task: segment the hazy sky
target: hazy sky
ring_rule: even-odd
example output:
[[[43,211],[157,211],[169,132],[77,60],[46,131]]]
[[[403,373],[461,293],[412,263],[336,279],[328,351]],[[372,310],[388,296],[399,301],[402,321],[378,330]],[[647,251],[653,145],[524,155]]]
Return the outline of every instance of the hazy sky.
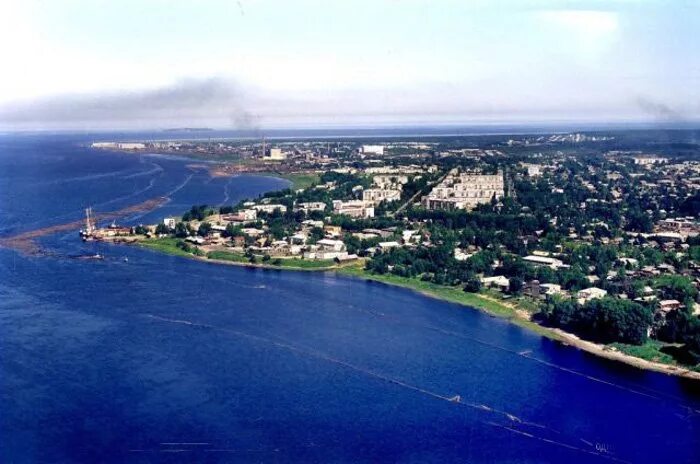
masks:
[[[0,128],[147,128],[181,126],[262,127],[396,124],[570,121],[601,122],[630,121],[700,121],[700,0],[477,1],[251,1],[80,0],[0,1]]]

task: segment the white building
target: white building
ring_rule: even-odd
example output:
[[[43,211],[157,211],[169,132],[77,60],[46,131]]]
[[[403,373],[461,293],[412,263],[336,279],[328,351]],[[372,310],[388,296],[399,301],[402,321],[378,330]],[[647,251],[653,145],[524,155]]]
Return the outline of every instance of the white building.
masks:
[[[524,261],[537,266],[545,266],[555,270],[561,268],[569,267],[560,260],[555,258],[537,255],[530,255],[523,258]]]
[[[286,160],[287,158],[287,153],[285,152],[280,148],[271,148],[269,154],[270,155],[266,157],[266,159],[273,160]]]
[[[176,219],[172,217],[168,217],[163,219],[163,224],[169,228],[170,229],[174,229],[176,225]]]
[[[320,260],[343,259],[348,256],[345,245],[342,240],[326,239],[321,239],[315,245],[310,247],[302,256],[306,259],[316,259]]]
[[[373,177],[373,183],[381,188],[387,188],[396,185],[404,185],[408,183],[408,176],[404,175],[377,175]]]
[[[119,149],[128,150],[141,150],[146,148],[146,144],[145,143],[133,142],[128,142],[124,143],[119,143],[117,144]]]
[[[384,150],[386,148],[382,145],[364,145],[360,148],[360,152],[364,154],[384,155]]]
[[[317,241],[317,246],[323,250],[332,251],[345,251],[345,245],[342,240],[326,239],[322,239]]]
[[[95,142],[91,144],[91,148],[99,148],[129,150],[142,150],[146,148],[146,144],[139,142]]]
[[[285,213],[287,211],[287,207],[283,205],[279,204],[264,204],[262,205],[254,205],[253,208],[258,212],[264,212],[270,214],[274,212],[275,210],[279,210],[281,213]]]
[[[243,228],[242,231],[245,235],[255,238],[264,235],[265,231],[260,229],[254,228]]]
[[[250,208],[240,210],[232,214],[224,215],[222,217],[223,220],[231,222],[246,222],[255,221],[257,218],[257,210]]]
[[[542,166],[536,164],[526,163],[521,164],[526,168],[528,176],[531,177],[538,177],[542,175],[542,170],[543,170]]]
[[[473,209],[476,205],[490,202],[492,198],[501,199],[504,195],[504,180],[503,173],[499,171],[496,175],[490,175],[467,173],[458,174],[455,172],[451,173],[426,196],[422,200],[423,205],[428,209],[450,210],[461,209]]]
[[[539,285],[542,292],[546,295],[554,295],[563,294],[563,292],[561,288],[561,285],[549,283],[544,283]]]
[[[374,206],[378,205],[381,201],[391,202],[400,200],[401,196],[401,191],[392,189],[367,189],[363,191],[363,201]]]
[[[374,207],[361,200],[349,200],[351,201],[334,200],[333,202],[334,214],[341,214],[356,218],[367,218],[374,217]]]
[[[453,255],[455,260],[458,261],[465,261],[470,258],[470,257],[474,255],[470,253],[466,253],[465,251],[460,248],[455,248],[453,251]]]
[[[499,276],[483,277],[480,279],[482,284],[487,287],[495,287],[501,289],[501,290],[508,289],[510,284],[509,279],[504,276],[500,275]]]
[[[645,166],[647,166],[666,163],[668,160],[665,158],[660,157],[651,155],[641,155],[633,157],[634,164]]]
[[[387,251],[394,248],[400,248],[401,246],[400,242],[394,241],[389,241],[387,242],[382,242],[378,243],[377,247],[382,251]]]
[[[607,291],[596,287],[591,287],[579,291],[577,294],[577,300],[579,304],[583,304],[593,299],[603,298],[607,295]]]
[[[300,202],[295,207],[295,211],[302,211],[306,212],[315,211],[324,211],[326,207],[326,203],[322,202]]]

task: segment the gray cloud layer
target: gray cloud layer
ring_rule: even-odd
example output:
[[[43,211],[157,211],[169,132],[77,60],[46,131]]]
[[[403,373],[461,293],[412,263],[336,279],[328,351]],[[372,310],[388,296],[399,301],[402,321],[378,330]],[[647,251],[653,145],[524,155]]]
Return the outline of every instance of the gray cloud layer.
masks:
[[[12,104],[0,108],[0,127],[21,128],[153,128],[206,125],[256,131],[262,123],[273,126],[331,124],[385,124],[447,122],[533,122],[545,120],[593,121],[606,122],[618,115],[649,119],[661,122],[682,122],[693,118],[668,104],[646,97],[602,101],[590,93],[554,95],[549,91],[543,95],[531,93],[516,100],[500,97],[497,86],[486,92],[489,83],[483,83],[485,90],[449,85],[429,85],[413,88],[368,89],[327,92],[322,89],[291,94],[261,93],[227,79],[212,78],[199,80],[185,80],[171,86],[152,90],[59,96]]]

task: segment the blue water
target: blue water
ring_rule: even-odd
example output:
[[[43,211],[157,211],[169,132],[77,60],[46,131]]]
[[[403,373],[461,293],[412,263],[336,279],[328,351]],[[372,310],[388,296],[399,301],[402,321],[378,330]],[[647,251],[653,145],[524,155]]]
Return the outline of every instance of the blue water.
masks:
[[[61,233],[41,239],[50,256],[25,256],[13,250],[0,249],[0,462],[503,462],[516,463],[635,462],[700,463],[700,384],[610,362],[558,344],[482,313],[388,286],[328,274],[258,270],[206,264],[129,247],[79,242],[76,232]],[[230,203],[287,185],[279,179],[249,176],[211,180],[204,172],[187,169],[185,161],[153,156],[95,152],[77,145],[77,137],[0,137],[0,236],[78,219],[87,204],[101,211],[114,210],[165,194],[172,200],[157,210],[128,218],[128,223],[152,222],[197,203]],[[77,260],[69,257],[99,251],[107,257],[102,261]],[[460,394],[461,404],[446,400]]]

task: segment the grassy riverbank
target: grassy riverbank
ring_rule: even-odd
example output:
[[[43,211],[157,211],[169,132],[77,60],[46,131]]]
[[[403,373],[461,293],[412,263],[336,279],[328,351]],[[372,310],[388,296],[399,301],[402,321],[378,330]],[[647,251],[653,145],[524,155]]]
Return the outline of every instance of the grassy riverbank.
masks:
[[[523,306],[519,306],[517,301],[505,301],[487,293],[472,293],[464,292],[462,288],[441,285],[412,278],[403,277],[390,274],[372,274],[365,270],[361,264],[350,267],[346,267],[337,271],[339,274],[351,276],[406,288],[434,298],[454,303],[479,309],[491,315],[505,319],[552,339],[561,340],[559,335],[545,327],[533,322],[529,319],[531,312]]]
[[[139,246],[166,254],[185,257],[195,257],[191,254],[183,250],[176,245],[179,239],[167,237],[168,238],[148,239],[137,242]]]
[[[339,269],[342,267],[331,260],[306,260],[297,258],[271,259],[267,261],[263,260],[262,257],[256,257],[256,262],[251,262],[249,257],[242,254],[226,251],[212,251],[207,253],[197,254],[190,252],[184,250],[177,245],[182,239],[168,237],[149,239],[143,240],[138,242],[139,246],[170,255],[178,256],[224,264],[232,264],[244,266],[272,268],[309,271],[314,270],[318,271]]]
[[[543,326],[529,319],[535,311],[532,306],[518,300],[502,300],[499,296],[486,293],[466,293],[459,287],[444,286],[409,278],[387,274],[383,275],[371,274],[359,266],[340,269],[339,273],[406,288],[431,297],[480,309],[493,316],[500,317],[543,336],[578,348],[601,357],[622,362],[636,367],[700,380],[700,366],[689,366],[681,364],[672,356],[662,351],[665,345],[654,340],[640,346],[615,343],[610,345],[596,344],[560,330]]]
[[[268,267],[276,267],[289,269],[306,270],[325,270],[334,268],[337,264],[331,260],[307,260],[295,258],[273,259],[266,261],[256,257],[256,262],[251,263],[249,258],[239,253],[224,251],[213,251],[206,254],[206,258],[212,260],[220,260],[252,265],[259,264]]]
[[[631,345],[620,343],[614,343],[610,346],[623,353],[653,362],[657,362],[672,365],[676,364],[675,359],[670,355],[661,351],[664,346],[662,343],[655,340],[651,340],[643,345]]]
[[[541,325],[531,320],[536,308],[527,302],[516,299],[506,300],[497,294],[464,292],[461,287],[446,286],[390,274],[372,274],[364,269],[364,260],[340,265],[332,261],[305,260],[296,258],[263,261],[259,258],[253,263],[244,255],[226,251],[215,251],[198,255],[183,250],[176,245],[181,239],[172,238],[147,239],[137,243],[141,246],[159,252],[214,263],[285,270],[310,271],[334,271],[339,274],[406,288],[434,298],[478,309],[496,317],[502,318],[545,337],[570,345],[599,356],[618,361],[640,368],[696,379],[700,379],[700,366],[691,367],[681,364],[671,355],[664,351],[668,347],[658,342],[650,341],[640,346],[620,344],[603,345],[580,339],[575,335]]]
[[[263,172],[258,175],[280,178],[290,181],[294,190],[305,189],[320,181],[320,175],[315,173],[308,172],[292,173]]]

